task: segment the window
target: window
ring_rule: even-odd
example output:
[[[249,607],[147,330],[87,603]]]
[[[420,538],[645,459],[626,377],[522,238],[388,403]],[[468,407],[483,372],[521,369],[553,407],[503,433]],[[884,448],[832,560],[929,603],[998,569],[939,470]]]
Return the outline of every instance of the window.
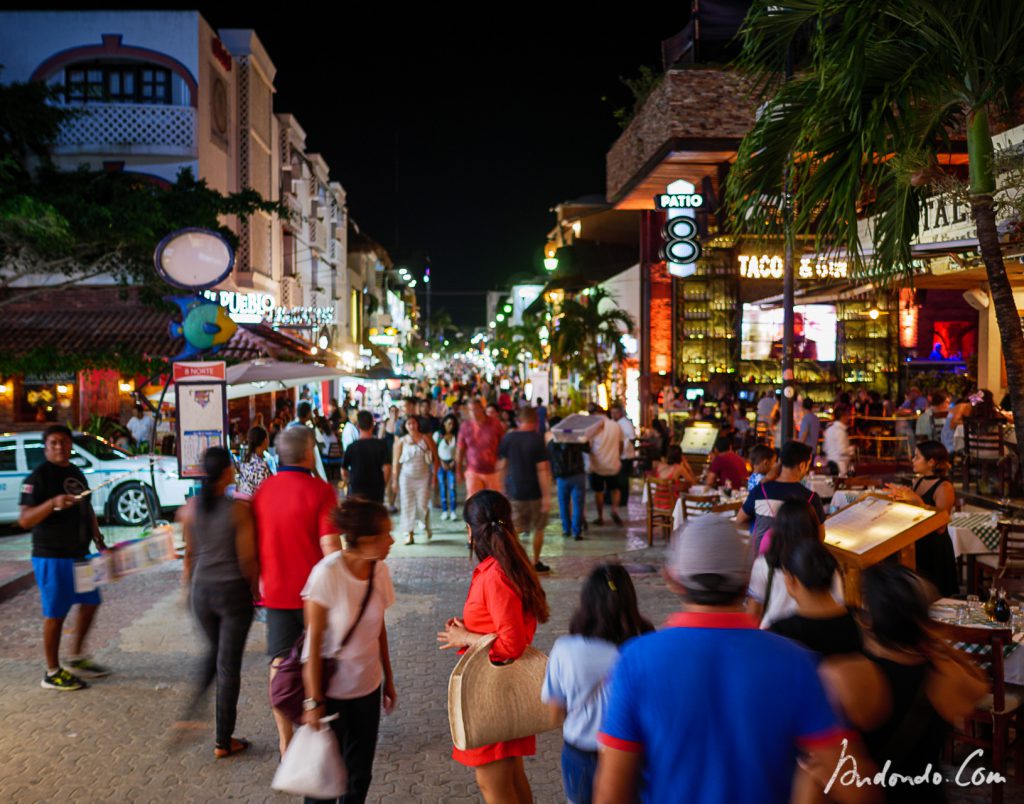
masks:
[[[24,446],[27,470],[31,472],[45,460],[43,442],[26,442]]]
[[[0,442],[0,472],[12,472],[17,470],[17,443],[13,440],[4,440]]]
[[[65,72],[65,93],[67,101],[83,103],[90,102],[170,104],[172,100],[170,70],[152,65],[124,63],[81,64],[68,67]]]
[[[90,435],[74,435],[73,440],[74,444],[80,447],[101,461],[109,461],[130,458],[129,454],[123,451],[106,441]]]

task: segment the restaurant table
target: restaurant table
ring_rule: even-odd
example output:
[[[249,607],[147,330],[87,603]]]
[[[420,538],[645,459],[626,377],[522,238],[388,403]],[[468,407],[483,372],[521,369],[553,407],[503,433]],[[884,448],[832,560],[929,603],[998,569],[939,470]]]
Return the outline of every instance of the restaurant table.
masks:
[[[1011,623],[999,623],[991,621],[981,608],[968,611],[968,620],[964,623],[956,623],[956,607],[964,605],[964,601],[948,598],[942,598],[933,603],[930,609],[930,617],[935,620],[951,624],[977,628],[1009,628]],[[1013,642],[1004,648],[1004,681],[1009,684],[1024,685],[1024,650],[1020,649],[1024,642],[1024,631],[1012,635]],[[968,652],[983,652],[988,650],[979,646],[954,643],[957,649]]]
[[[718,490],[719,501],[707,509],[707,513],[730,516],[735,516],[739,506],[746,498],[746,493],[733,492],[731,495],[723,489]],[[673,533],[680,531],[686,523],[683,514],[682,495],[676,501],[673,511]],[[702,496],[713,494],[716,490],[700,485],[691,487],[687,494],[691,495]]]
[[[995,512],[954,512],[951,516],[948,528],[953,543],[955,555],[991,553],[998,551],[1000,537],[998,527],[1000,516]]]

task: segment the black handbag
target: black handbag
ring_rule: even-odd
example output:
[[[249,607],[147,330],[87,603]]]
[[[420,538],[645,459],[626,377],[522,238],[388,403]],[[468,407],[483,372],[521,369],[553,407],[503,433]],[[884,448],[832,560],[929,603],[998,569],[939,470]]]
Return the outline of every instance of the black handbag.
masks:
[[[294,723],[301,722],[305,695],[302,657],[305,635],[305,630],[293,646],[288,656],[278,665],[276,674],[270,682],[269,690],[271,705],[282,712]],[[371,569],[368,586],[357,615],[342,641],[338,652],[343,649],[350,639],[364,614],[373,591],[375,571],[375,562]],[[333,657],[322,657],[321,684],[325,687],[336,669],[337,660]]]

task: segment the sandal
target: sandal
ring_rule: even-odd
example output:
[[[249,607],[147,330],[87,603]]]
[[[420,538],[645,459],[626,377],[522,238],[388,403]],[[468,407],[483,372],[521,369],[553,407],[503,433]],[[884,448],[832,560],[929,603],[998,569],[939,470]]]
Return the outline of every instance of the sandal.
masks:
[[[229,747],[216,746],[214,750],[214,754],[217,759],[225,758],[237,754],[242,753],[250,747],[251,743],[245,739],[232,737]]]
[[[414,544],[414,537],[413,533],[410,533],[404,543],[406,545],[410,545]]]

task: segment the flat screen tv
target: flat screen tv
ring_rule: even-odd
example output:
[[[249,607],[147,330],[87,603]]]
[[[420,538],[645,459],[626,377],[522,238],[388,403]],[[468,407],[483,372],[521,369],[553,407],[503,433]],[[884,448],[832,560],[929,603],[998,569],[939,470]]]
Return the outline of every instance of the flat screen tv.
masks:
[[[794,358],[798,360],[813,360],[823,362],[830,362],[836,360],[836,345],[837,319],[835,306],[828,304],[810,304],[794,306]],[[782,356],[783,326],[783,311],[781,307],[763,308],[757,305],[743,304],[741,359],[750,360],[780,360]]]

